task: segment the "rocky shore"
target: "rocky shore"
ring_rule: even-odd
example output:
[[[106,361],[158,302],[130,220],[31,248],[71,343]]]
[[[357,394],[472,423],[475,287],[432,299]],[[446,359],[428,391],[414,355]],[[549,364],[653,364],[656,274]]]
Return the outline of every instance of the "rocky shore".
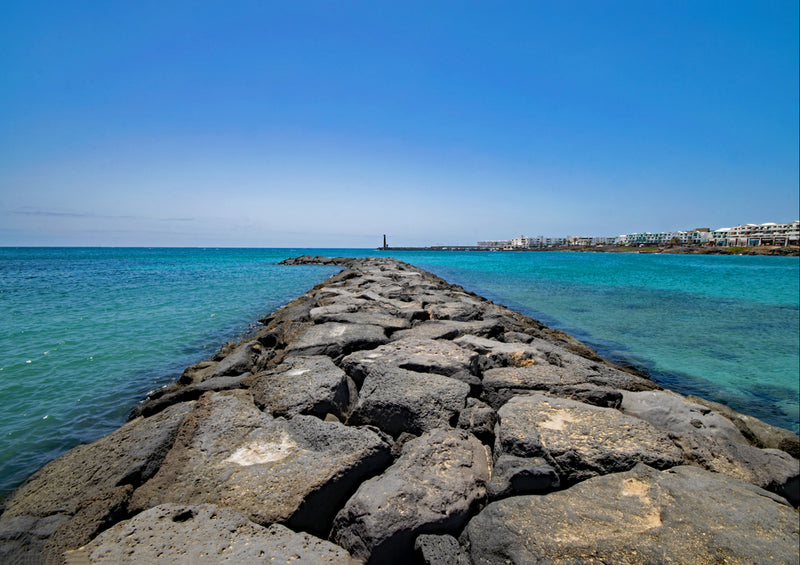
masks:
[[[262,321],[263,327],[241,342],[228,344],[213,358],[186,369],[177,382],[154,393],[140,405],[131,421],[102,439],[75,448],[35,473],[8,501],[0,518],[0,563],[367,563],[371,564],[644,563],[798,563],[798,504],[800,500],[800,441],[796,435],[702,399],[682,397],[629,370],[613,365],[577,340],[397,260],[302,257],[285,262],[341,264],[343,270]]]

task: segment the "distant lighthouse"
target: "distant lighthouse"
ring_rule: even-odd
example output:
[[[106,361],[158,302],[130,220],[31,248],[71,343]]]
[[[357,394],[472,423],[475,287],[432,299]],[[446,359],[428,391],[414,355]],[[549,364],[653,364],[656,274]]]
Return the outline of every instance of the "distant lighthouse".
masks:
[[[386,236],[387,235],[383,234],[383,249],[388,249],[387,243]]]

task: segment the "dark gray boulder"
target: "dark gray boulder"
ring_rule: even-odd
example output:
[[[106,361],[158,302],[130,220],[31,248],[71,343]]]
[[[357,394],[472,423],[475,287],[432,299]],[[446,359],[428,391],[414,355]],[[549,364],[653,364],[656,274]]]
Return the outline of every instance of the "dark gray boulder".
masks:
[[[359,349],[370,349],[388,342],[384,329],[378,326],[365,324],[347,324],[331,322],[327,323],[305,326],[299,331],[295,338],[286,348],[286,355],[325,355],[336,358]]]
[[[373,425],[394,437],[404,432],[416,435],[438,427],[452,427],[457,423],[460,411],[464,408],[466,399],[470,390],[467,384],[455,379],[435,374],[426,374],[393,367],[387,367],[382,369],[373,369],[364,382],[359,392],[358,402],[348,422],[352,425]]]
[[[503,333],[505,327],[493,320],[476,320],[467,322],[451,320],[426,320],[418,323],[409,329],[399,331],[392,334],[392,339],[402,339],[413,337],[420,339],[446,339],[451,340],[467,334],[485,337],[495,337]]]
[[[684,460],[683,454],[667,435],[646,422],[613,409],[593,406],[571,400],[537,394],[512,398],[498,412],[500,419],[500,431],[497,439],[501,453],[523,457],[543,457],[556,468],[562,481],[568,484],[594,476],[628,470],[640,462],[662,469],[682,464]]]
[[[473,297],[465,293],[449,292],[441,296],[436,296],[426,308],[432,320],[440,320],[470,321],[482,318],[482,313],[483,302],[479,299]]]
[[[448,341],[421,339],[411,337],[382,345],[372,350],[355,352],[342,359],[342,368],[360,385],[370,372],[375,369],[382,370],[389,366],[424,373],[431,373],[453,377],[471,384],[478,384],[479,380],[473,374],[478,355]]]
[[[354,405],[357,394],[355,385],[351,379],[326,356],[298,356],[286,358],[280,365],[271,370],[262,372],[247,379],[256,404],[263,410],[275,416],[293,417],[299,414],[307,414],[324,418],[326,414],[331,414],[344,421]]]
[[[564,349],[538,339],[526,344],[505,344],[521,349],[517,355],[526,360],[511,366],[503,366],[502,350],[488,341],[465,340],[463,343],[479,351],[490,351],[488,360],[483,363],[494,367],[483,370],[482,383],[483,387],[482,398],[494,408],[498,408],[513,396],[530,391],[540,391],[603,407],[618,407],[621,401],[621,390],[637,391],[658,389],[657,385],[651,381],[600,363],[592,362]],[[497,362],[491,360],[491,355],[500,355]]]
[[[46,563],[49,558],[56,562],[57,555],[51,555],[47,548],[48,542],[59,526],[71,518],[65,514],[55,514],[44,517],[37,517],[26,515],[0,520],[0,563],[7,564],[31,564]]]
[[[154,477],[134,492],[131,501],[132,510],[141,510],[168,502],[178,503],[189,500],[195,503],[210,503],[233,508],[260,524],[279,522],[314,533],[326,533],[333,515],[359,482],[379,471],[390,462],[390,445],[373,431],[320,420],[311,416],[298,415],[291,420],[276,419],[258,410],[247,391],[235,390],[204,395],[180,428],[173,448]]]
[[[498,421],[498,417],[496,411],[486,404],[475,398],[469,397],[463,410],[459,414],[458,422],[457,424],[459,428],[467,430],[488,446],[493,446],[495,439],[495,428]]]
[[[694,467],[682,466],[661,472],[642,464],[629,471],[593,478],[565,490],[544,495],[516,496],[492,503],[469,522],[461,538],[462,544],[469,548],[472,563],[491,565],[542,563],[612,563],[627,564],[658,563],[798,563],[798,514],[780,498],[755,486]]]
[[[97,564],[185,563],[214,565],[219,563],[242,564],[283,563],[303,563],[321,565],[336,563],[357,565],[356,561],[343,549],[331,543],[304,533],[296,533],[283,526],[274,524],[266,528],[249,521],[247,517],[230,509],[209,504],[192,505],[164,504],[147,510],[130,519],[117,524],[80,549],[68,552],[66,556],[68,564],[88,563]]]
[[[544,352],[532,344],[520,343],[507,343],[495,340],[469,335],[465,335],[454,340],[455,343],[464,348],[480,354],[480,367],[483,371],[498,367],[525,367],[537,364],[548,365]]]
[[[494,500],[517,495],[548,492],[558,488],[560,484],[560,480],[554,468],[541,457],[531,458],[524,458],[511,455],[501,455],[495,463],[490,481],[487,485],[487,493],[490,500]]]
[[[475,438],[466,432],[457,430],[434,430],[406,443],[398,460],[380,476],[363,483],[335,518],[330,538],[359,558],[373,564],[409,563],[413,561],[414,541],[420,533],[457,533],[480,503],[485,500],[485,485],[489,478],[491,460],[485,447]]]
[[[352,324],[366,324],[382,327],[385,331],[390,332],[409,328],[412,325],[409,319],[399,313],[396,315],[389,313],[378,311],[360,310],[355,312],[325,313],[319,313],[315,318],[312,310],[312,318],[315,323],[321,323],[336,322]]]
[[[750,483],[783,496],[794,506],[800,505],[800,462],[785,452],[773,449],[763,449],[743,443],[696,433],[687,432],[682,434],[672,434],[673,441],[684,451],[687,461],[710,471],[721,473]]]
[[[468,553],[464,549],[453,536],[447,535],[440,535],[424,534],[417,537],[414,547],[421,562],[425,565],[471,565]]]
[[[174,404],[198,399],[204,392],[230,390],[245,386],[243,382],[250,374],[246,373],[238,376],[225,376],[208,378],[197,383],[184,386],[174,384],[158,390],[137,406],[132,413],[136,416],[150,416]]]

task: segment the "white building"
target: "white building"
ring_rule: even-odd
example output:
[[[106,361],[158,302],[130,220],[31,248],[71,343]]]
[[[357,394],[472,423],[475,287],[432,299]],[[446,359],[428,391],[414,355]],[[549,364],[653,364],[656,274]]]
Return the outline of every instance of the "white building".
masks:
[[[800,245],[800,220],[787,223],[781,223],[747,224],[714,230],[711,234],[711,241],[718,246],[758,246],[762,245],[775,246]]]

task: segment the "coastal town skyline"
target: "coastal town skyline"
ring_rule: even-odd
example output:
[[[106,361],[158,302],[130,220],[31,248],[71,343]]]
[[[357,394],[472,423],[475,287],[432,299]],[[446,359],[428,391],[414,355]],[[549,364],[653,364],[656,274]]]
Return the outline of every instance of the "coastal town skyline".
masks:
[[[0,101],[0,246],[374,247],[379,233],[405,245],[470,244],[487,237],[526,233],[533,226],[543,234],[614,234],[772,222],[800,209],[799,7],[791,1],[682,4],[663,2],[505,3],[501,6],[454,2],[382,4],[358,1],[334,7],[317,2],[158,3],[76,5],[42,0],[5,2],[0,21]]]
[[[800,219],[785,223],[767,222],[760,224],[740,224],[735,226],[712,229],[706,227],[689,229],[635,232],[616,236],[583,235],[549,236],[540,235],[534,236],[521,235],[507,240],[485,240],[477,242],[477,247],[488,248],[509,248],[548,247],[570,245],[625,245],[677,243],[682,244],[705,244],[719,246],[757,246],[762,245],[797,246],[800,242]],[[384,236],[384,246],[386,246],[386,236]]]

